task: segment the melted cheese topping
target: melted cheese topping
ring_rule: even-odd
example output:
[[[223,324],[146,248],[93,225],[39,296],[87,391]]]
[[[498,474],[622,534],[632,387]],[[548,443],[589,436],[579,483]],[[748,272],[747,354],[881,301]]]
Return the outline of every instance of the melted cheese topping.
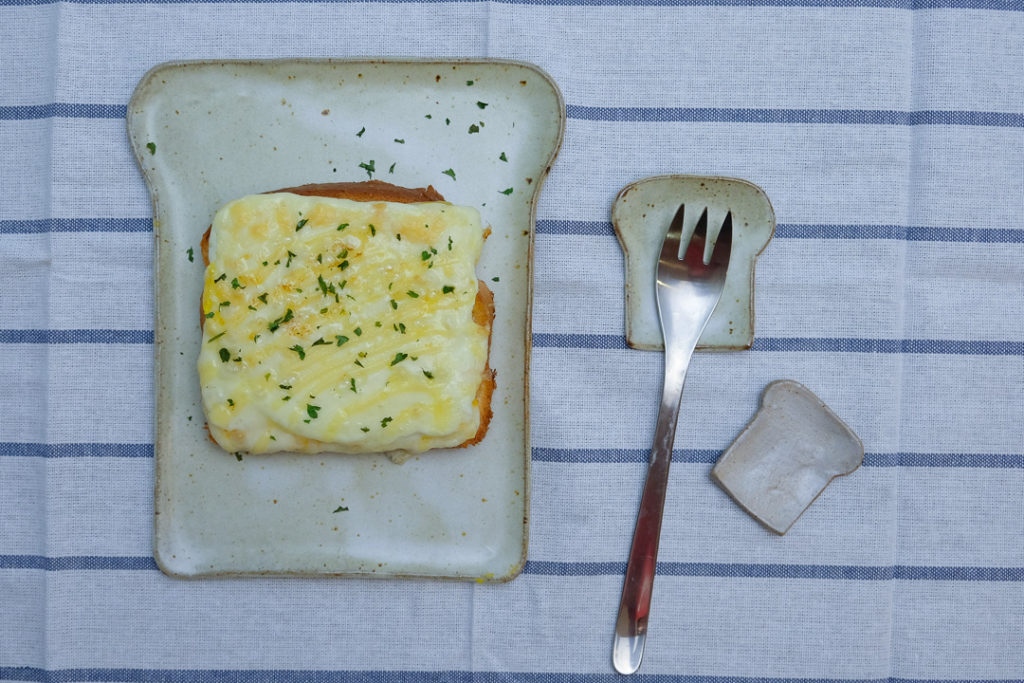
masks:
[[[474,270],[482,248],[483,232],[477,210],[441,202],[413,204],[362,202],[279,193],[245,197],[223,207],[213,220],[202,304],[206,316],[198,365],[202,397],[212,437],[228,452],[416,452],[459,445],[475,435],[481,419],[475,397],[487,360],[489,331],[472,320],[478,285]]]

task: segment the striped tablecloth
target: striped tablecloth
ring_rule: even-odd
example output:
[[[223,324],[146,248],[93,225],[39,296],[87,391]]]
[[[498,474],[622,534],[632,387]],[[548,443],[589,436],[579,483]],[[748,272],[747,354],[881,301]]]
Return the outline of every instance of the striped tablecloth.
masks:
[[[624,347],[622,257],[607,219],[614,194],[629,181],[661,173],[720,174],[745,178],[765,188],[776,209],[779,230],[757,267],[757,342],[748,352],[698,355],[690,369],[679,427],[643,681],[778,681],[999,680],[1024,678],[1024,3],[1016,0],[494,0],[340,2],[184,0],[0,0],[0,679],[39,681],[612,681],[610,638],[660,388],[661,357]],[[152,228],[150,200],[127,146],[124,117],[127,99],[142,74],[160,61],[185,58],[340,57],[369,55],[504,57],[536,62],[559,82],[569,107],[565,142],[538,209],[532,390],[532,516],[529,560],[523,576],[508,584],[292,579],[177,581],[160,574],[152,561],[153,418]],[[833,484],[785,537],[772,536],[736,507],[707,477],[711,464],[751,417],[764,386],[781,377],[804,382],[852,426],[867,446],[864,468]]]

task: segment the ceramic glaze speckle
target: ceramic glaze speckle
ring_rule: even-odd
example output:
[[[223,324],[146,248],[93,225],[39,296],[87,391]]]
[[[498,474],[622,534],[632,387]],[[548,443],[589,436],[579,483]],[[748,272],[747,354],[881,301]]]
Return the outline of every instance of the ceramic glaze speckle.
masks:
[[[612,222],[625,256],[626,266],[626,338],[630,347],[646,350],[664,349],[654,290],[655,269],[666,232],[680,204],[687,205],[683,232],[685,240],[691,234],[704,208],[708,208],[709,247],[728,212],[732,212],[733,244],[729,269],[722,297],[698,342],[697,349],[728,350],[750,348],[754,335],[754,271],[756,259],[774,234],[775,219],[771,204],[762,190],[749,182],[737,179],[702,176],[671,175],[647,178],[628,185],[618,195],[612,207]]]
[[[158,66],[142,79],[128,107],[128,133],[153,200],[156,253],[156,379],[157,395],[155,556],[163,571],[175,576],[262,574],[452,578],[497,582],[517,576],[525,560],[529,487],[528,381],[533,229],[536,196],[561,143],[565,103],[552,80],[530,64],[498,61],[353,61],[283,60],[262,62],[182,62]],[[312,182],[355,181],[371,177],[410,187],[435,186],[451,203],[476,207],[492,231],[476,271],[495,293],[497,314],[490,358],[499,375],[490,432],[478,447],[424,453],[399,466],[382,455],[276,455],[235,457],[212,444],[204,429],[195,364],[201,338],[197,311],[203,280],[199,240],[219,206],[245,195]]]

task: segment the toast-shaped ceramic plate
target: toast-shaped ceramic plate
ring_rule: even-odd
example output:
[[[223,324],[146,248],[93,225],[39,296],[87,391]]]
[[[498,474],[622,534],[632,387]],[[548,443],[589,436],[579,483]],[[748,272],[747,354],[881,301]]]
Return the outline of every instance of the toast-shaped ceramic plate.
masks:
[[[683,231],[691,233],[704,208],[707,207],[709,232],[718,230],[728,211],[732,213],[733,247],[723,295],[698,342],[697,349],[716,350],[734,350],[750,348],[754,337],[754,275],[756,259],[772,237],[775,226],[774,212],[766,195],[759,187],[741,179],[701,176],[667,175],[647,178],[630,184],[620,192],[613,205],[612,222],[625,256],[626,340],[632,348],[647,350],[663,350],[663,340],[656,304],[654,283],[656,266],[665,234],[680,204],[685,204],[687,208]]]
[[[862,464],[864,452],[862,442],[846,424],[806,387],[790,379],[772,382],[764,391],[760,408],[753,419],[713,467],[711,475],[745,510],[769,529],[781,535],[785,533],[835,477],[850,474]]]
[[[528,403],[533,229],[537,195],[563,139],[564,101],[555,83],[535,66],[507,61],[282,60],[241,62],[180,62],[157,66],[141,80],[127,109],[130,140],[153,199],[156,252],[156,449],[155,556],[161,569],[173,576],[280,574],[450,578],[499,581],[515,577],[524,565],[527,542],[529,451]],[[451,203],[475,206],[493,230],[476,270],[497,299],[490,365],[498,371],[491,426],[484,442],[472,448],[424,453],[399,466],[382,455],[269,455],[234,458],[206,438],[196,365],[200,335],[197,310],[204,277],[199,240],[219,206],[244,195],[314,182],[366,180],[369,176],[408,187],[435,186]]]

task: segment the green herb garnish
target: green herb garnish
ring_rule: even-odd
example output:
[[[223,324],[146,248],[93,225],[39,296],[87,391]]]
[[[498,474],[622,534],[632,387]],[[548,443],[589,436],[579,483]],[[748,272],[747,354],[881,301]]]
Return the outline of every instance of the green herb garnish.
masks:
[[[222,332],[212,337],[208,340],[208,343],[212,342],[217,339],[218,339],[223,336],[226,332],[227,331],[222,331]]]
[[[193,248],[189,247],[187,251],[187,255],[189,262],[194,262],[194,253]]]
[[[349,511],[349,507],[339,506],[332,512],[335,513]]]
[[[493,283],[494,282],[499,282],[500,280],[501,279],[497,276],[496,276],[492,278]]]
[[[500,160],[504,162],[508,162],[507,156],[506,156],[505,152],[502,152],[499,156],[499,160]]]
[[[322,407],[313,405],[307,403],[306,408],[307,413],[312,419],[316,419],[318,416],[318,412]]]
[[[237,277],[236,277],[231,280],[231,285],[233,289],[240,289],[238,288],[244,289],[245,285],[240,284],[240,283]]]
[[[408,290],[410,291],[407,291],[407,295],[412,298],[418,298],[420,295],[416,292],[412,290]]]
[[[279,388],[283,389],[284,390],[290,390],[292,387],[292,385],[289,385],[279,384]]]
[[[454,180],[456,179],[456,175],[453,169],[450,168],[444,171],[443,170],[443,174],[448,175]]]
[[[424,376],[428,378],[429,379],[433,379],[434,378],[433,374],[429,371],[425,370],[422,370]]]
[[[374,225],[373,224],[369,224],[368,226],[372,237],[376,235],[376,229]]]
[[[405,144],[405,140],[403,139],[394,138],[394,142],[400,144]]]
[[[488,105],[488,103],[478,101],[476,104],[481,109],[485,109]]]
[[[469,127],[468,132],[469,134],[478,133],[479,133],[480,129],[478,125],[476,124],[471,124]]]
[[[394,299],[390,299],[390,304],[393,310],[397,310],[398,306],[398,304]]]
[[[371,159],[369,162],[361,162],[358,166],[363,169],[368,173],[368,177],[372,179],[372,175],[375,171],[375,161]]]
[[[262,303],[266,304],[267,302],[268,293],[263,293],[256,298],[262,302]]]
[[[293,257],[294,259],[297,255],[289,250],[287,252],[288,259],[287,257],[286,267],[290,267]]]
[[[300,359],[300,360],[304,360],[305,356],[305,351],[301,345],[296,344],[288,349],[297,353]]]
[[[393,163],[392,163],[388,171],[390,173],[394,173],[394,170],[396,166],[397,162]]]
[[[361,137],[365,132],[365,127],[362,127],[360,131],[356,134],[358,136],[356,137]]]
[[[322,338],[322,337],[313,342],[311,346],[314,347],[320,345],[330,345],[330,343]]]
[[[358,327],[354,329],[354,334],[355,332],[356,336],[361,336],[362,334],[362,332],[361,327]]]
[[[213,281],[216,283],[226,279],[226,273],[223,273]]]
[[[338,225],[337,230],[337,231],[341,231],[348,227],[349,223],[343,223]]]
[[[354,393],[358,392],[357,391],[355,378],[350,378],[350,390]]]
[[[505,195],[509,195],[513,193],[513,189],[514,188],[510,187],[504,190],[500,191],[500,193]]]
[[[390,366],[393,366],[406,359],[408,356],[407,354],[400,352],[395,354],[395,358],[391,361]]]
[[[337,343],[336,345],[340,347],[348,341],[349,341],[349,338],[345,336],[341,335],[335,335],[336,341],[337,339]]]
[[[293,313],[292,309],[288,308],[284,316],[276,319],[267,325],[270,332],[276,332],[280,325],[288,322],[293,319]]]
[[[225,348],[219,348],[219,356],[222,362],[228,362],[230,359],[230,352]]]
[[[467,80],[466,83],[467,86],[472,86],[474,83],[474,81],[472,80]]]
[[[155,155],[156,149],[156,144],[153,142],[149,142],[145,145],[149,151],[151,155]]]
[[[359,428],[365,433],[370,431],[368,427],[363,427]]]
[[[302,218],[304,219],[299,220],[297,224],[296,225],[295,231],[297,232],[303,228],[308,222],[308,218]]]
[[[381,421],[381,426],[382,428],[386,428],[386,426],[394,419],[390,416],[386,416],[388,417],[384,417]]]
[[[448,294],[454,292],[455,287],[451,285],[447,285],[443,286],[442,290],[444,294]]]
[[[212,311],[205,313],[205,318],[208,319],[210,319],[214,317],[215,313]]]

